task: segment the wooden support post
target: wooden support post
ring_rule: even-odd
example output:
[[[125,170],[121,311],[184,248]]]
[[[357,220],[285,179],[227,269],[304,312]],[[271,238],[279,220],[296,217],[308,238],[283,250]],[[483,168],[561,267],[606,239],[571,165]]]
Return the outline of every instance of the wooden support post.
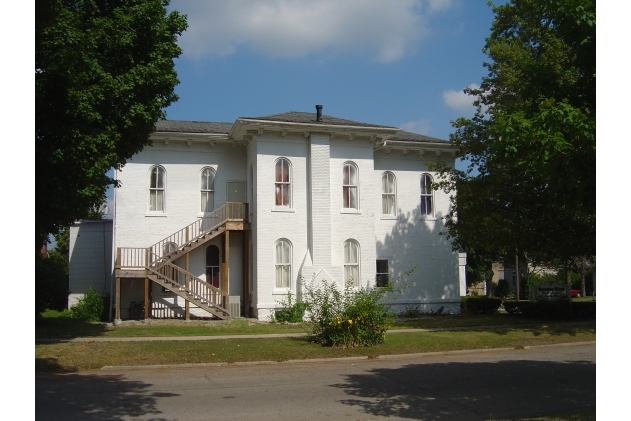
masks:
[[[189,301],[185,299],[185,320],[190,320],[190,303]],[[185,256],[185,269],[188,273],[189,269],[189,254],[188,252]],[[189,283],[188,276],[185,276],[185,285],[184,285],[186,294],[187,293],[189,293]],[[187,229],[187,238],[188,236],[188,227]]]
[[[242,247],[243,257],[243,289],[242,287],[244,298],[243,296],[244,310],[244,317],[249,318],[249,237],[250,231],[246,230],[243,233],[243,243]]]
[[[118,276],[116,279],[116,286],[115,299],[116,297],[115,304],[115,319],[120,320],[121,318],[120,303],[121,299],[120,295],[121,289],[121,280]]]
[[[224,257],[225,269],[224,273],[222,277],[222,289],[227,295],[229,292],[229,259],[230,251],[229,253],[230,241],[230,231],[226,229],[225,233],[224,252]]]
[[[144,302],[144,319],[149,319],[150,315],[150,310],[151,306],[150,295],[151,282],[150,282],[149,278],[145,278]]]

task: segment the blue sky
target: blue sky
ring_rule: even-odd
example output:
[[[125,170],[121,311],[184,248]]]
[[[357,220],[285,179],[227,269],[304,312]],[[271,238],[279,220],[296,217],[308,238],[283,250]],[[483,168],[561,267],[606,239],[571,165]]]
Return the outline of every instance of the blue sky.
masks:
[[[336,0],[258,0],[205,1],[173,0],[169,8],[188,15],[189,29],[178,39],[184,53],[175,62],[180,83],[176,88],[179,100],[167,108],[167,119],[232,122],[238,117],[253,117],[289,111],[315,111],[315,104],[322,104],[324,114],[364,122],[394,126],[430,136],[447,139],[452,129],[450,121],[462,116],[473,116],[472,100],[461,92],[470,84],[479,84],[486,72],[482,64],[488,58],[481,52],[494,17],[485,0],[401,0],[385,2],[381,0],[342,1]]]

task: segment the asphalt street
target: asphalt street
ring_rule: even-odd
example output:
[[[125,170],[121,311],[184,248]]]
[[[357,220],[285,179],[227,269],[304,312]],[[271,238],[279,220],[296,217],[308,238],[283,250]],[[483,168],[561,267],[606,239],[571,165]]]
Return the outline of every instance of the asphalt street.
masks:
[[[596,344],[561,345],[497,351],[398,356],[389,358],[246,364],[241,365],[135,368],[111,368],[104,370],[66,374],[36,374],[35,408],[37,420],[307,420],[489,420],[541,415],[596,406]]]

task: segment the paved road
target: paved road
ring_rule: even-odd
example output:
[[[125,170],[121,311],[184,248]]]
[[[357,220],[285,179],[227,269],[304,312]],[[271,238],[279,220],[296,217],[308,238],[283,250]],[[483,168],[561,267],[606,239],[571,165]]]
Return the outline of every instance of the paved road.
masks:
[[[134,369],[113,369],[62,375],[36,375],[36,419],[41,420],[291,420],[391,420],[408,419],[442,421],[501,419],[522,416],[531,416],[592,406],[596,405],[596,345],[592,343],[582,345],[535,347],[523,350],[476,352],[409,356],[386,359],[240,365],[209,367]]]

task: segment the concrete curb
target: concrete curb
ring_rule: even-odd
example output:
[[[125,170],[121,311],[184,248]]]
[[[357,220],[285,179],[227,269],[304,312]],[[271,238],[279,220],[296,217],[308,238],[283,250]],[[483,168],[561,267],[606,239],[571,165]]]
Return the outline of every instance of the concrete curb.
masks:
[[[219,367],[228,366],[247,366],[264,365],[287,364],[328,363],[361,361],[365,361],[370,358],[367,356],[324,358],[277,361],[259,361],[224,363],[212,363],[152,365],[122,366],[104,366],[99,370],[131,370],[189,368]],[[585,345],[596,344],[596,341],[578,342],[540,345],[521,347],[513,347],[448,351],[443,351],[420,353],[379,355],[374,359],[381,360],[390,360],[406,358],[419,358],[435,356],[463,355],[479,353],[515,351],[541,348],[578,346]]]

